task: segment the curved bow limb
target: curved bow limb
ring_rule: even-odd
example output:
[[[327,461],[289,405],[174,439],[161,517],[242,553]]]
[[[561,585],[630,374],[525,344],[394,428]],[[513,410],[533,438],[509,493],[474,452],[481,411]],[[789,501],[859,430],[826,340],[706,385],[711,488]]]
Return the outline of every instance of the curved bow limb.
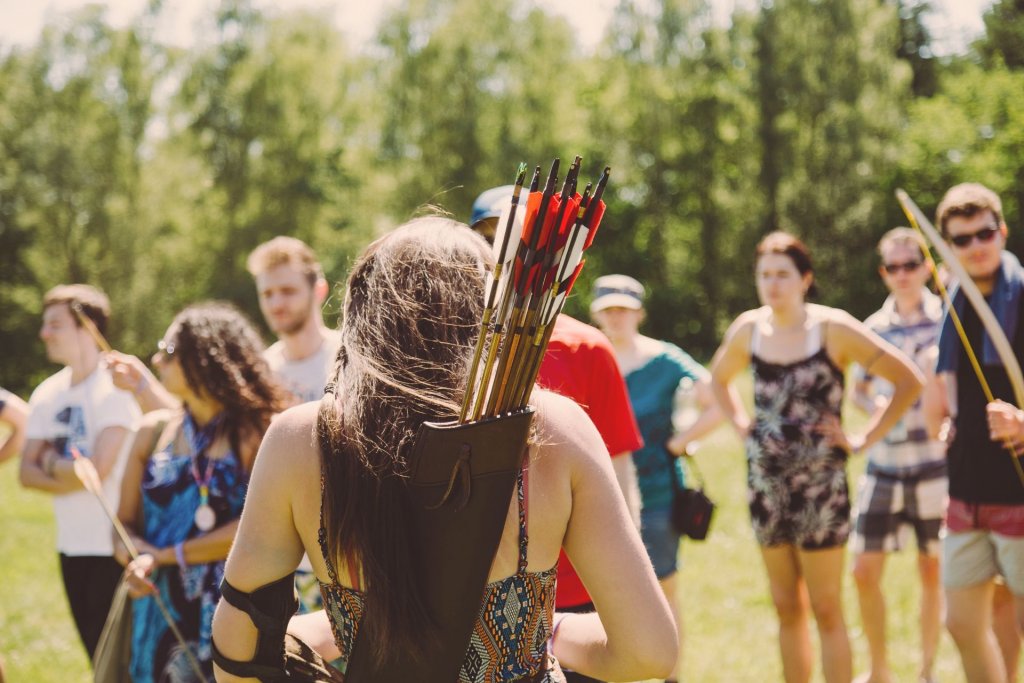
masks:
[[[922,233],[942,257],[947,266],[957,278],[961,289],[977,313],[994,346],[996,351],[1006,370],[1014,393],[1016,406],[1024,409],[1024,374],[1007,336],[986,301],[984,296],[943,238],[916,204],[904,190],[897,189],[896,196],[904,212],[913,227]],[[950,311],[955,315],[951,300],[940,282],[940,287]],[[965,337],[963,341],[970,354],[975,355]],[[980,366],[976,366],[976,371],[980,372]]]

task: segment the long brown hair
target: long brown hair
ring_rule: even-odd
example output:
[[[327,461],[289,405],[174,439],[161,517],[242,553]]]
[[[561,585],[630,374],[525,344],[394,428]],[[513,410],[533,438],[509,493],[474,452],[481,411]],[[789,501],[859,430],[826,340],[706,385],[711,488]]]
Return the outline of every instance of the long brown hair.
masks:
[[[323,400],[316,425],[325,479],[323,504],[327,554],[336,567],[355,568],[366,596],[366,611],[360,626],[360,640],[373,648],[372,659],[380,665],[391,649],[419,653],[433,629],[418,590],[418,569],[414,563],[416,539],[409,534],[406,488],[408,474],[407,453],[422,421],[457,419],[482,312],[485,275],[491,264],[488,244],[464,225],[445,218],[430,217],[413,220],[370,245],[355,264],[348,279],[341,324],[341,338],[333,389]]]

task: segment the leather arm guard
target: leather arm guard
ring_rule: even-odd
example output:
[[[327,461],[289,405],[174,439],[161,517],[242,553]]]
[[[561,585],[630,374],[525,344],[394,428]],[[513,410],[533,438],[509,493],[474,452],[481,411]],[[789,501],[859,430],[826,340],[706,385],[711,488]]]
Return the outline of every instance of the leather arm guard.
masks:
[[[249,593],[240,591],[229,584],[225,578],[221,585],[221,594],[227,603],[247,614],[258,632],[256,651],[252,660],[245,662],[229,659],[222,654],[214,642],[212,649],[213,661],[224,671],[235,676],[256,678],[265,683],[279,683],[293,680],[285,669],[285,636],[289,620],[299,607],[294,585],[294,574],[290,574]]]

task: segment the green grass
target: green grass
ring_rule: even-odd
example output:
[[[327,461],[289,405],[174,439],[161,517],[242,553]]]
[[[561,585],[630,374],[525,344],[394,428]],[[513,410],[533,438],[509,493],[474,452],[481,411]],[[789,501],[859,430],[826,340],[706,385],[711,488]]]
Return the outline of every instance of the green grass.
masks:
[[[5,671],[8,683],[72,683],[89,681],[91,676],[86,655],[77,634],[66,603],[55,546],[55,530],[50,497],[21,489],[17,481],[17,464],[13,462],[0,466],[0,517],[4,530],[0,538],[0,653],[5,661]]]
[[[781,680],[781,668],[776,643],[776,625],[764,573],[746,512],[745,463],[739,440],[722,428],[703,444],[697,456],[711,496],[718,505],[710,538],[704,543],[685,542],[681,549],[680,591],[686,632],[682,658],[682,679],[700,683],[758,683]],[[0,653],[5,658],[8,683],[73,683],[89,681],[88,664],[67,609],[54,548],[54,530],[50,497],[22,490],[17,483],[16,464],[0,466],[0,516],[5,527],[0,539]],[[888,598],[890,654],[896,681],[915,681],[918,657],[917,616],[918,593],[914,552],[903,552],[888,561],[884,587]],[[860,630],[854,586],[847,572],[844,596],[857,674],[867,667],[867,644]],[[942,635],[936,672],[942,681],[962,681],[956,650],[947,634]],[[863,458],[851,462],[851,486],[864,467]],[[625,586],[622,598],[628,599],[629,590]]]

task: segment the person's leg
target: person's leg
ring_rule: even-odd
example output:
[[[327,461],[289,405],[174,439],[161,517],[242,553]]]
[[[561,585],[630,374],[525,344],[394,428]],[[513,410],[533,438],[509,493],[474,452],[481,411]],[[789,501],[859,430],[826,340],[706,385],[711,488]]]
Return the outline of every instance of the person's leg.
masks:
[[[1002,650],[1004,657],[1004,664],[1007,670],[1007,679],[1010,683],[1014,683],[1017,679],[1020,661],[1021,643],[1022,635],[1024,635],[1024,596],[1015,596],[1013,602],[1015,614],[1015,622],[1016,628],[1014,631],[1015,638],[1008,648]]]
[[[1002,584],[997,581],[997,602],[1005,605],[998,610],[1002,613],[996,621],[994,616],[996,636],[999,641],[1009,680],[1014,681],[1018,670],[1021,647],[1021,635],[1024,631],[1024,536],[1020,536],[1022,515],[1019,509],[1011,515],[1019,520],[1013,535],[1004,535],[1000,533],[993,533],[991,537],[996,547]]]
[[[932,681],[932,674],[941,631],[942,599],[940,561],[937,554],[920,553],[918,557],[918,567],[921,584],[920,626],[922,655],[920,677],[922,681]]]
[[[1007,674],[1007,681],[1016,681],[1021,650],[1021,630],[1018,624],[1018,614],[1020,607],[1015,606],[1015,602],[1019,603],[1019,599],[1015,601],[1014,597],[1004,582],[996,581],[993,592],[993,629]]]
[[[844,562],[844,547],[817,550],[800,551],[798,556],[803,572],[812,611],[815,617],[822,649],[822,662],[824,677],[827,683],[849,683],[852,677],[852,655],[842,607],[841,585]]]
[[[82,626],[84,640],[91,657],[94,653],[106,622],[115,591],[121,578],[123,569],[112,557],[97,556],[93,557],[81,558],[86,569],[84,573],[88,575],[90,589],[85,599],[86,612]]]
[[[87,562],[82,562],[85,558],[60,554],[60,562],[63,582],[70,609],[78,634],[90,660],[95,650],[96,642],[89,635],[89,594],[90,588],[87,570]]]
[[[967,587],[946,589],[946,602],[947,606],[946,625],[958,648],[967,683],[1005,683],[1007,679],[1004,664],[992,628],[992,604],[995,582],[989,580],[982,583]]]
[[[878,551],[867,551],[857,555],[854,562],[853,575],[856,583],[862,627],[869,646],[870,666],[870,674],[863,679],[864,683],[890,683],[891,677],[887,657],[885,600],[881,588],[881,581],[885,560],[885,553]]]
[[[802,578],[796,550],[790,545],[768,547],[762,546],[761,550],[768,577],[771,595],[779,620],[779,643],[782,660],[785,683],[809,683],[812,670],[812,653],[809,629],[809,603],[806,586]]]
[[[933,682],[933,669],[942,627],[942,597],[940,556],[941,550],[940,534],[943,528],[948,499],[948,481],[944,462],[932,465],[931,473],[906,483],[906,507],[907,517],[914,529],[918,547],[918,572],[921,583],[921,601],[919,617],[919,625],[921,637],[921,664],[919,672],[920,681]]]
[[[872,474],[870,470],[860,480],[854,535],[851,544],[855,555],[853,573],[857,590],[862,626],[869,646],[870,668],[868,673],[857,678],[858,683],[890,683],[891,677],[887,656],[886,623],[886,607],[881,585],[886,552],[897,548],[900,521],[895,513],[903,501],[896,478]]]
[[[943,568],[942,579],[945,590],[946,612],[946,627],[958,648],[967,683],[1004,683],[1006,674],[992,626],[992,604],[994,592],[994,580],[999,572],[995,545],[991,535],[983,530],[949,531],[943,541]]]

